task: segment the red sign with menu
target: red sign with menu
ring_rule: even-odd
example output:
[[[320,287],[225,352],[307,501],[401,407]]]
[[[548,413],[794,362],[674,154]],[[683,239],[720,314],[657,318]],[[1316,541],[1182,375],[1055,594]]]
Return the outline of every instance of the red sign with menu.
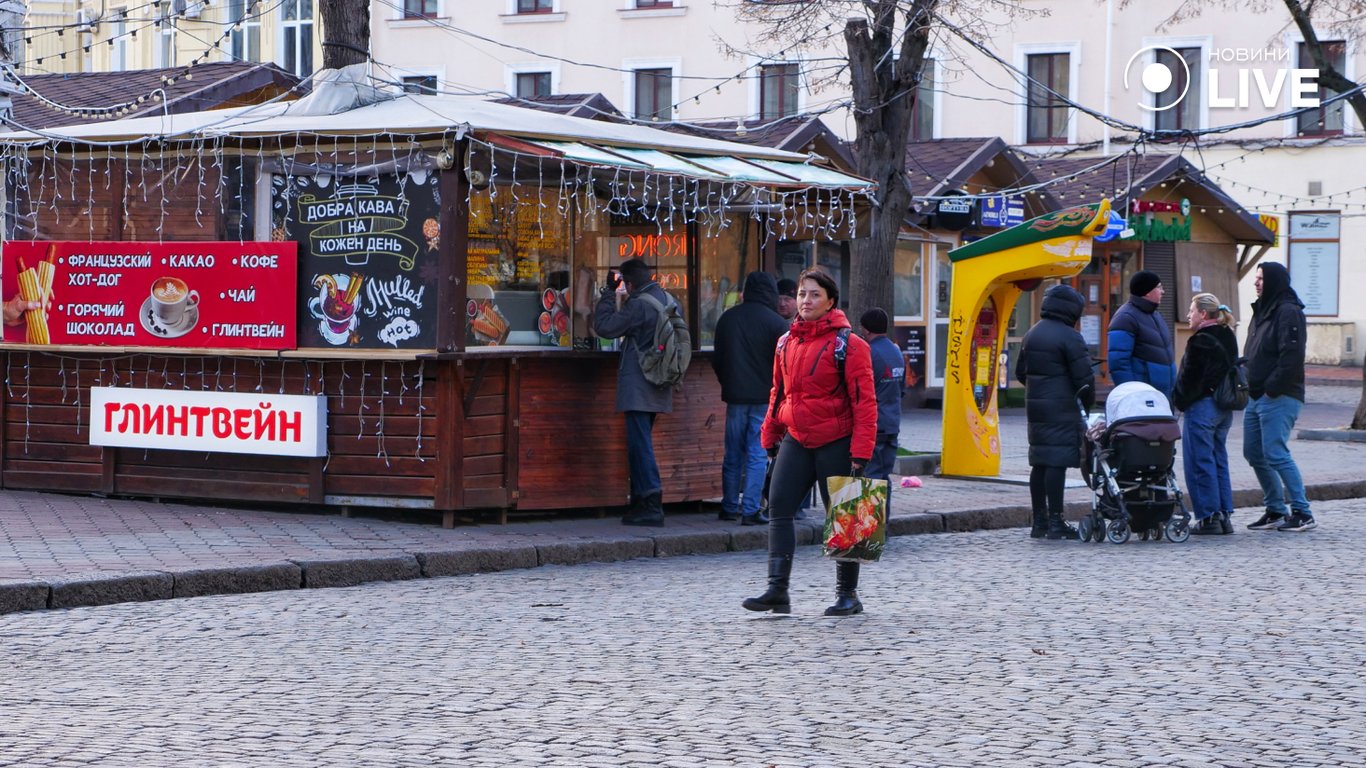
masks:
[[[4,302],[4,341],[30,344],[152,346],[206,348],[287,349],[296,348],[296,242],[132,242],[14,241],[4,243],[0,266],[0,285]],[[28,310],[23,302],[41,301],[42,307]]]

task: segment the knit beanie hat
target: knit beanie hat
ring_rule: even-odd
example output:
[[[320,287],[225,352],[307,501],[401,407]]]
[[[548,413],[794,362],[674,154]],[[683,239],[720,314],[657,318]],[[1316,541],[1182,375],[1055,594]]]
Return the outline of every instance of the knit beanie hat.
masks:
[[[888,317],[885,311],[880,308],[873,308],[866,311],[860,318],[860,325],[870,333],[883,334],[887,333],[888,323]]]
[[[1161,281],[1160,277],[1154,272],[1146,270],[1142,270],[1135,273],[1130,279],[1129,288],[1131,296],[1144,296],[1160,285]]]

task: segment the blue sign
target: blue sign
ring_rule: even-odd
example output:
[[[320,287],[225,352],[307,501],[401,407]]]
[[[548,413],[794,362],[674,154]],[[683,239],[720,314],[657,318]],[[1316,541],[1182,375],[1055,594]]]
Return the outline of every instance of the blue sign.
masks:
[[[1008,197],[1004,195],[993,195],[980,198],[980,226],[1003,228],[1017,225],[1024,222],[1024,201],[1022,197]]]
[[[1107,242],[1122,236],[1128,225],[1127,221],[1124,217],[1112,210],[1110,210],[1106,230],[1101,234],[1093,238],[1097,242]],[[1130,231],[1129,236],[1134,235]]]

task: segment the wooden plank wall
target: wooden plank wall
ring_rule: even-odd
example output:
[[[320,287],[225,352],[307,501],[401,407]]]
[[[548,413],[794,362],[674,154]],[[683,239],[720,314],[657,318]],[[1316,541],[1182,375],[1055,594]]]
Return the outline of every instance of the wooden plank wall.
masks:
[[[624,505],[629,499],[629,484],[623,416],[615,411],[616,356],[588,358],[535,358],[522,360],[516,493],[518,509],[544,509]],[[710,360],[695,355],[681,391],[674,395],[674,412],[658,416],[653,432],[665,503],[720,497],[720,465],[724,442],[725,408]]]
[[[54,491],[99,492],[124,495],[310,503],[322,503],[325,495],[387,496],[398,498],[432,498],[437,468],[437,364],[384,361],[326,361],[138,355],[119,357],[5,352],[3,464],[0,473],[4,487]],[[140,449],[107,449],[89,445],[89,389],[92,385],[295,394],[327,394],[330,456],[318,459]]]

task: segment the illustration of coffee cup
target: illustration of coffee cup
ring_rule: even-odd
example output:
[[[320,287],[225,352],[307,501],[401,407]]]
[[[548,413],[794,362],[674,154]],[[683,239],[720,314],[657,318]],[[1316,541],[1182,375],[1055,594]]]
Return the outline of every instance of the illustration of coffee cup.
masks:
[[[164,326],[174,328],[182,323],[187,310],[196,306],[200,299],[198,292],[189,288],[183,280],[169,276],[156,279],[151,288],[151,305],[153,313],[158,322]]]

